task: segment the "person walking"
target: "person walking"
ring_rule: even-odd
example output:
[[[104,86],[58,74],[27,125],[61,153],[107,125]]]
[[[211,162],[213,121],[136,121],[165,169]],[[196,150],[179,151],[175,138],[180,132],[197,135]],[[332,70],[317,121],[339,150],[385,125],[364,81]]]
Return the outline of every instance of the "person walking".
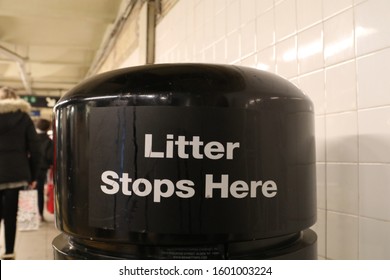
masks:
[[[41,159],[41,152],[37,136],[33,122],[28,114],[31,108],[27,102],[17,96],[14,90],[8,87],[1,87],[0,90],[0,214],[1,220],[4,220],[5,252],[1,259],[15,259],[14,249],[16,234],[16,227],[19,191],[28,185],[34,189],[36,182],[35,182]]]
[[[53,143],[52,139],[48,135],[48,131],[51,126],[51,122],[45,119],[41,118],[36,122],[36,130],[38,134],[38,138],[40,143],[41,151],[43,156],[37,177],[37,181],[36,188],[38,192],[38,206],[41,222],[45,221],[43,214],[44,208],[44,187],[46,183],[47,179],[47,173],[53,162]]]

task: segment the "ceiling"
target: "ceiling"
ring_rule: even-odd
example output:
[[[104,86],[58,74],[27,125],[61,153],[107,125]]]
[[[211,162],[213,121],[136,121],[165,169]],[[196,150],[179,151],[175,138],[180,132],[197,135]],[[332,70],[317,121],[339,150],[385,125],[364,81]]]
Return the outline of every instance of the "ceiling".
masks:
[[[10,86],[16,88],[20,94],[33,94],[45,96],[60,96],[81,81],[85,77],[88,70],[107,33],[115,22],[122,0],[0,0],[0,86]]]

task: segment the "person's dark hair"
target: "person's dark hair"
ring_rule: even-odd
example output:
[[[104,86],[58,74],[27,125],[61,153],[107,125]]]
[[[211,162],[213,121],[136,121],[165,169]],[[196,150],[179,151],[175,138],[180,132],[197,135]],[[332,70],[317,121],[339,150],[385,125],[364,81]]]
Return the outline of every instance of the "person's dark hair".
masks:
[[[17,96],[15,90],[9,87],[0,87],[0,99],[17,99]]]
[[[45,119],[39,119],[36,124],[36,127],[40,130],[46,132],[50,129],[51,123],[51,122]]]

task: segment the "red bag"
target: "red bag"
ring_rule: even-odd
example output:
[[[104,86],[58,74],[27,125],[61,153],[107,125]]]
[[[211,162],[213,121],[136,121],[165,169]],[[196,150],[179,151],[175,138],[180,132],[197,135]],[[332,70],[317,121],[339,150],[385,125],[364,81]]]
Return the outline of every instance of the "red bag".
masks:
[[[49,172],[47,187],[47,191],[46,196],[47,194],[46,207],[48,212],[54,214],[54,191],[53,176],[53,172],[52,167]]]

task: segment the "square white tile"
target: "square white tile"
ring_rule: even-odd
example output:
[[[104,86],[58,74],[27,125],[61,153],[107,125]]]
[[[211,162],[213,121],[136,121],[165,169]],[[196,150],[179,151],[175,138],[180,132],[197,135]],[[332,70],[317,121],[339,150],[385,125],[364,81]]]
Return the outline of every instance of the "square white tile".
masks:
[[[346,215],[335,212],[327,211],[327,253],[327,258],[337,260],[354,260],[358,259],[359,230],[358,217],[356,216]]]
[[[240,13],[241,13],[240,17],[241,21],[241,25],[243,25],[250,21],[252,21],[255,19],[256,15],[256,0],[241,0],[240,3]]]
[[[352,7],[353,3],[353,0],[323,0],[323,15],[325,19],[341,12],[347,9]]]
[[[334,113],[338,112],[356,110],[357,106],[357,90],[356,69],[355,60],[344,63],[335,65],[326,69],[326,80],[325,85],[326,91],[327,113]]]
[[[200,1],[196,3],[195,2],[193,7],[194,13],[194,20],[195,28],[204,25],[205,21],[205,6],[204,1]],[[181,2],[180,0],[179,3]],[[180,12],[182,12],[181,10]]]
[[[330,115],[326,115],[326,157],[328,162],[336,162],[353,163],[357,162],[358,158],[358,147],[357,124],[357,112],[349,112],[345,113]]]
[[[252,20],[243,25],[241,29],[241,57],[244,57],[254,53],[256,48],[256,29],[255,22],[256,21]]]
[[[356,41],[357,55],[361,55],[367,53],[384,48],[390,47],[390,19],[389,15],[390,7],[390,1],[386,0],[376,0],[374,1],[367,1],[355,7],[355,23]]]
[[[296,0],[297,10],[297,26],[298,30],[301,30],[308,27],[318,23],[322,21],[322,0]]]
[[[202,27],[197,28],[194,33],[194,47],[195,53],[200,53],[204,51],[205,44],[204,27],[205,26],[200,26]],[[178,41],[173,38],[169,40],[171,42],[171,46],[172,45]]]
[[[377,219],[385,220],[390,222],[390,205],[389,201],[390,195],[390,165],[372,164],[359,164],[359,195],[360,199],[359,207],[361,216]]]
[[[216,38],[215,33],[215,22],[214,17],[212,20],[208,21],[204,27],[204,47],[206,48],[210,47],[213,43],[215,43]]]
[[[226,39],[222,38],[222,39],[215,43],[215,62],[218,63],[226,63]]]
[[[239,29],[240,27],[240,0],[229,1],[227,8],[227,18],[226,31],[228,34]]]
[[[276,41],[280,41],[292,35],[296,34],[296,9],[295,0],[286,0],[275,5],[275,25],[276,37]]]
[[[181,12],[182,13],[183,13],[185,24],[185,30],[186,34],[185,35],[189,38],[194,31],[195,29],[195,19],[194,21],[195,13],[195,8],[194,10],[192,1],[186,1],[183,3],[180,2],[175,5],[176,6],[181,4],[183,5],[184,4],[185,6]]]
[[[364,218],[360,218],[359,225],[359,259],[366,260],[390,260],[390,222],[376,220],[372,219]]]
[[[323,51],[323,33],[322,24],[319,24],[304,31],[298,34],[298,54],[299,70],[300,74],[302,74],[322,68],[324,66]]]
[[[353,15],[353,11],[354,10],[350,9],[324,22],[324,55],[325,63],[327,66],[354,58],[354,34]]]
[[[256,7],[257,15],[259,15],[263,13],[268,11],[274,7],[274,1],[272,0],[263,0],[259,1],[257,0],[256,3]]]
[[[363,110],[359,110],[359,161],[362,163],[390,163],[390,153],[386,151],[390,151],[390,107],[384,107],[380,108]]]
[[[202,1],[203,5],[204,17],[204,21],[206,25],[215,18],[215,14],[216,14],[215,10],[216,10],[215,6],[216,2],[214,1]]]
[[[390,105],[390,81],[388,73],[390,73],[390,48],[388,48],[370,55],[362,57],[357,60],[358,95],[358,104],[359,108],[367,108],[386,105]]]
[[[219,40],[225,36],[226,34],[226,9],[222,9],[216,14],[215,19],[215,40]]]
[[[358,173],[358,168],[357,164],[326,164],[326,177],[327,205],[327,209],[333,211],[354,215],[358,215],[359,198]]]
[[[240,34],[237,29],[236,31],[235,31],[227,36],[227,41],[226,39],[227,47],[227,63],[233,63],[239,60],[240,58]]]
[[[271,10],[257,17],[256,22],[257,45],[257,50],[261,50],[265,48],[270,46],[275,43],[275,29],[274,16],[274,12],[275,11]]]
[[[276,44],[276,57],[277,73],[285,78],[289,78],[294,77],[298,75],[298,71],[297,48],[297,42],[296,35],[290,38]]]
[[[214,0],[215,4],[214,3],[215,7],[214,5],[215,9],[215,12],[216,14],[220,12],[221,10],[226,8],[227,2],[227,0]]]

